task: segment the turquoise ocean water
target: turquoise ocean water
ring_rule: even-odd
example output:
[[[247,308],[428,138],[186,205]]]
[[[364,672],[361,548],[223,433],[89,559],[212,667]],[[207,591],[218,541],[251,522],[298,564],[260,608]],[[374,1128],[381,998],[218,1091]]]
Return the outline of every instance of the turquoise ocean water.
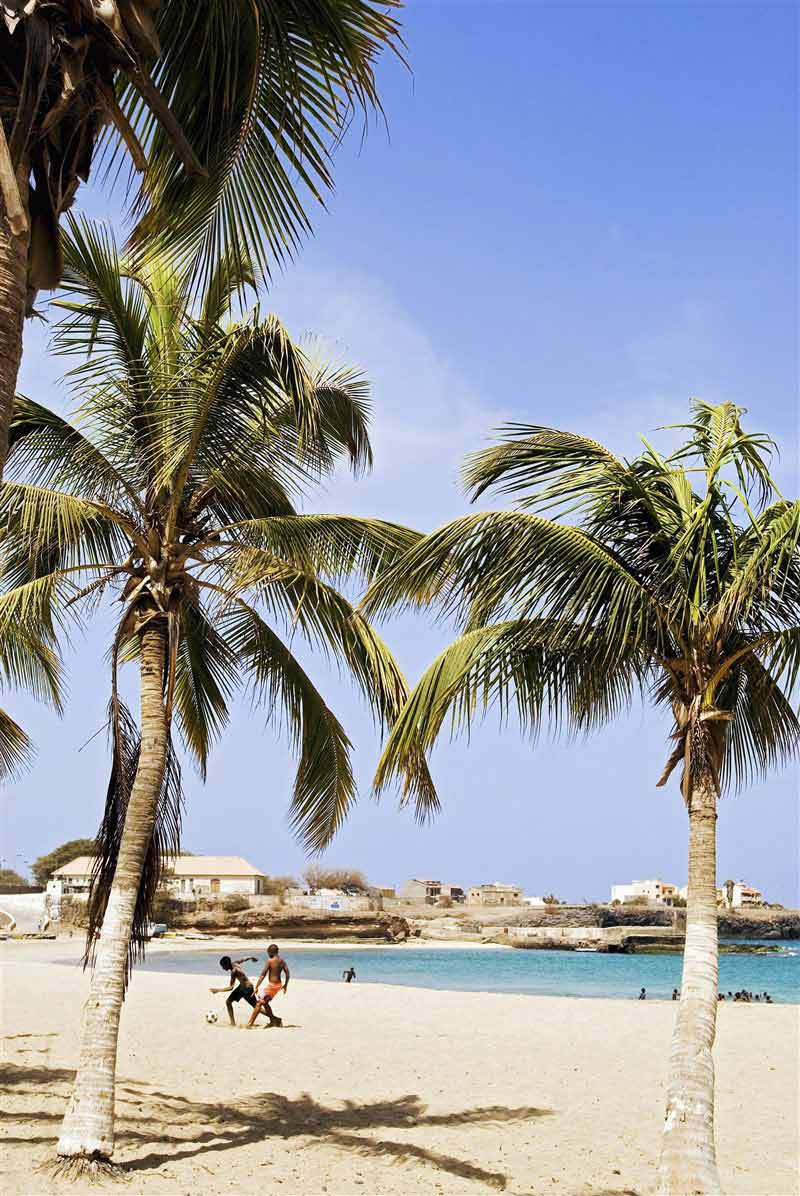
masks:
[[[352,965],[357,973],[356,983],[372,982],[447,990],[589,997],[636,998],[643,985],[651,998],[669,998],[673,988],[680,985],[681,959],[679,955],[623,955],[562,951],[474,948],[421,949],[405,946],[365,949],[299,947],[284,952],[294,978],[342,982],[342,971]],[[781,943],[781,952],[764,955],[720,955],[720,990],[746,989],[761,993],[768,991],[775,1002],[800,1002],[800,940]],[[189,973],[219,978],[219,949],[152,953],[142,966],[148,971]],[[267,945],[254,942],[250,951],[261,958]],[[255,979],[255,964],[249,967]]]

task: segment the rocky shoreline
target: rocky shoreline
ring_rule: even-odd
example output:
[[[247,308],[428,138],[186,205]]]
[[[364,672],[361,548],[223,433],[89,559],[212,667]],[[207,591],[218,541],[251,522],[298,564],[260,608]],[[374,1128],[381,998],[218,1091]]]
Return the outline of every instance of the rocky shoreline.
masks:
[[[684,910],[561,905],[539,909],[474,909],[461,906],[450,909],[404,907],[400,910],[351,912],[249,909],[234,913],[219,907],[203,911],[177,912],[169,921],[170,931],[202,936],[233,935],[243,939],[271,937],[280,940],[339,943],[398,944],[404,943],[495,944],[528,949],[596,950],[602,952],[682,952],[685,918]],[[743,914],[728,911],[719,916],[720,940],[770,939],[769,945],[721,941],[721,952],[765,953],[779,949],[780,940],[800,938],[800,911],[753,910]]]

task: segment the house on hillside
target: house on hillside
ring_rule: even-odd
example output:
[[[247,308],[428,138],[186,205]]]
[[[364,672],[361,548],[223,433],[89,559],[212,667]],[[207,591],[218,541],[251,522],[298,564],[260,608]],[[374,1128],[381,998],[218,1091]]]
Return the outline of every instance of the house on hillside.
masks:
[[[267,876],[240,856],[197,856],[181,855],[172,861],[166,876],[166,884],[174,896],[183,899],[220,895],[239,894],[248,896],[262,895]]]
[[[625,904],[646,902],[664,905],[672,905],[675,898],[680,895],[680,890],[674,885],[654,878],[643,880],[635,880],[629,884],[616,884],[611,887],[611,901]]]
[[[173,896],[184,900],[230,894],[259,895],[264,892],[266,875],[239,856],[198,856],[181,855],[171,860],[165,871],[165,884]],[[47,891],[54,900],[60,900],[61,896],[88,896],[94,862],[94,857],[82,856],[55,870],[47,886]]]
[[[762,891],[747,884],[743,881],[733,882],[729,909],[762,907],[765,903]],[[725,885],[717,888],[717,904],[728,908],[728,894],[727,889]],[[686,899],[688,892],[688,885],[679,890],[680,896]]]
[[[403,885],[400,891],[400,897],[403,901],[416,904],[435,904],[441,895],[442,889],[442,881],[412,878]]]
[[[478,906],[495,906],[522,905],[523,891],[521,887],[495,882],[470,887],[467,893],[467,905]]]
[[[464,890],[460,886],[448,884],[437,880],[430,880],[413,878],[405,883],[400,890],[399,896],[402,901],[414,904],[423,904],[434,905],[444,897],[450,898],[454,902],[459,903],[465,900]]]
[[[79,856],[53,872],[46,886],[46,892],[54,901],[58,902],[62,896],[69,896],[88,897],[94,863],[94,857],[88,856]]]
[[[764,899],[762,891],[748,885],[742,881],[734,883],[733,889],[732,904],[734,908],[745,908],[749,907],[760,906],[764,904]]]

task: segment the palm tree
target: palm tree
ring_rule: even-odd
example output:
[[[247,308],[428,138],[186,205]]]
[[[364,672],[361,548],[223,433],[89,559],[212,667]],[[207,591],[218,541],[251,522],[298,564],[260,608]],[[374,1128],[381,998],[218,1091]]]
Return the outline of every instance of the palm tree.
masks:
[[[58,223],[93,167],[99,145],[106,145],[106,181],[124,164],[141,176],[133,241],[166,244],[181,258],[197,254],[207,283],[211,263],[226,255],[242,269],[251,258],[262,270],[291,252],[310,226],[304,203],[320,201],[331,185],[330,150],[345,130],[355,109],[380,108],[372,68],[382,49],[400,52],[399,26],[392,12],[399,0],[165,0],[5,0],[0,23],[0,55],[5,69],[0,94],[0,465],[2,475],[26,314],[31,314],[37,291],[57,286],[62,270]]]
[[[688,904],[681,1000],[673,1038],[660,1174],[665,1194],[719,1192],[715,1155],[713,1048],[717,1002],[716,818],[718,798],[725,787],[748,784],[797,752],[800,724],[789,700],[800,668],[800,504],[781,498],[769,472],[770,439],[742,430],[740,407],[694,402],[686,442],[666,457],[650,446],[629,462],[582,436],[537,426],[511,426],[501,444],[471,456],[464,476],[475,498],[497,483],[525,509],[472,515],[452,522],[424,539],[373,585],[363,609],[373,614],[395,606],[436,604],[456,619],[461,634],[424,673],[388,740],[377,774],[377,789],[435,742],[446,717],[455,729],[468,728],[477,712],[496,702],[503,717],[515,709],[523,726],[535,734],[545,722],[557,731],[587,732],[605,724],[639,697],[671,712],[673,746],[659,786],[679,767],[689,826]]]
[[[12,423],[9,476],[0,493],[0,516],[7,527],[8,569],[14,587],[0,597],[0,617],[37,626],[55,610],[94,605],[113,594],[122,603],[111,648],[110,731],[113,761],[89,911],[89,939],[96,961],[82,1023],[80,1062],[58,1146],[58,1155],[86,1166],[110,1161],[114,1144],[113,1095],[118,1028],[128,965],[140,952],[164,856],[178,850],[181,776],[170,733],[175,716],[186,749],[204,773],[209,750],[226,723],[231,695],[243,683],[271,716],[281,716],[300,758],[290,812],[295,830],[310,851],[323,849],[341,825],[356,795],[348,735],[274,624],[302,637],[346,667],[383,726],[391,725],[407,695],[403,679],[387,647],[335,587],[336,580],[355,575],[368,580],[412,545],[418,535],[395,524],[341,515],[298,514],[295,499],[344,457],[357,472],[370,464],[367,384],[354,370],[314,368],[274,316],[227,319],[237,272],[222,262],[197,310],[190,308],[179,276],[156,265],[128,267],[103,229],[72,221],[66,251],[67,315],[55,330],[56,349],[82,355],[74,377],[81,403],[79,423],[69,422],[37,403],[19,398]],[[140,676],[139,726],[120,700],[116,672],[123,661],[136,661]],[[422,757],[407,775],[406,795],[422,813],[436,801]]]

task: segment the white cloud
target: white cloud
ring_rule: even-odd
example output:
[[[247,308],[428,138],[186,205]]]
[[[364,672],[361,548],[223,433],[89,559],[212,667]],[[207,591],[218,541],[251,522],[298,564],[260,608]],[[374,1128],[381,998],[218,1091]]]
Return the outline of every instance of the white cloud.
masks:
[[[440,351],[433,338],[380,281],[362,275],[323,273],[300,267],[270,294],[269,305],[296,336],[311,334],[319,337],[332,357],[362,368],[371,382],[373,399],[372,439],[376,462],[371,476],[355,483],[339,478],[328,488],[328,501],[335,499],[345,509],[372,513],[428,529],[466,509],[457,480],[464,455],[484,445],[493,429],[510,415],[486,396],[481,395],[457,365]],[[319,508],[325,502],[317,495],[315,505]]]

